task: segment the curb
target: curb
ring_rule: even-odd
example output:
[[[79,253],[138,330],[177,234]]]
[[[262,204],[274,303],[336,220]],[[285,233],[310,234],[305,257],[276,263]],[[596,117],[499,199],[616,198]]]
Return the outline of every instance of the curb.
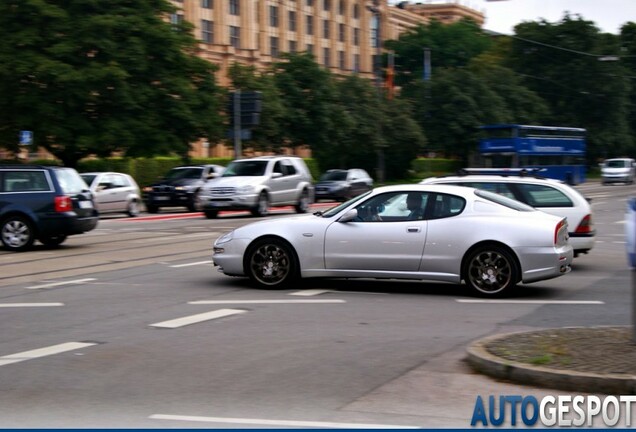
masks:
[[[589,373],[565,370],[561,370],[512,361],[491,354],[487,349],[488,345],[494,343],[498,340],[518,334],[537,333],[537,331],[501,334],[487,337],[474,342],[467,349],[467,361],[476,371],[492,377],[517,383],[569,391],[610,394],[636,394],[636,376],[628,376],[620,374],[607,374]]]

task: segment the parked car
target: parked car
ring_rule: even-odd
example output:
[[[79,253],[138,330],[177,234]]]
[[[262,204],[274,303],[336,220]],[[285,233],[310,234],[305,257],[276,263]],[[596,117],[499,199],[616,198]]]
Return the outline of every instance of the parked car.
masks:
[[[634,179],[636,176],[636,160],[629,158],[612,158],[604,161],[600,164],[601,170],[602,184],[617,183],[626,183],[630,184],[634,183]]]
[[[168,171],[164,178],[150,186],[143,187],[143,199],[146,209],[150,213],[157,213],[160,208],[167,207],[183,206],[192,212],[201,210],[200,203],[200,193],[203,187],[208,180],[216,178],[223,173],[224,167],[218,165],[211,164],[207,165],[194,165],[175,167]]]
[[[498,193],[522,202],[544,212],[567,218],[570,231],[569,235],[575,257],[589,252],[595,246],[596,232],[593,222],[593,212],[589,199],[585,198],[579,191],[563,182],[552,179],[547,179],[530,175],[489,175],[464,173],[466,174],[451,176],[433,177],[422,180],[420,184],[441,184],[458,185],[478,188]]]
[[[97,225],[99,217],[92,196],[85,183],[74,169],[61,167],[16,165],[0,165],[0,238],[5,249],[13,251],[25,251],[31,248],[35,240],[39,240],[43,245],[57,246],[63,243],[69,235],[80,234],[94,229]]]
[[[347,200],[370,190],[373,188],[373,180],[364,169],[331,169],[322,174],[319,180],[315,185],[315,193],[316,199],[324,199]]]
[[[128,174],[112,172],[92,172],[79,174],[85,181],[94,197],[94,202],[100,214],[111,213],[125,213],[132,217],[139,215],[140,209],[141,197],[139,187],[133,178]]]
[[[219,211],[230,210],[249,210],[255,216],[263,216],[267,214],[270,207],[275,207],[293,205],[298,213],[305,213],[314,199],[314,190],[312,176],[304,161],[300,157],[280,156],[266,156],[253,158],[236,160],[230,163],[222,175],[208,183],[201,193],[201,201],[203,210],[207,218],[216,218]]]
[[[247,276],[258,286],[265,288],[290,287],[300,277],[379,278],[424,280],[458,283],[463,280],[475,293],[486,296],[497,296],[509,291],[519,282],[528,283],[558,277],[569,272],[574,251],[568,241],[566,219],[535,210],[524,204],[497,194],[472,188],[441,185],[400,185],[380,187],[322,213],[266,220],[242,226],[218,238],[214,244],[213,261],[225,275]]]

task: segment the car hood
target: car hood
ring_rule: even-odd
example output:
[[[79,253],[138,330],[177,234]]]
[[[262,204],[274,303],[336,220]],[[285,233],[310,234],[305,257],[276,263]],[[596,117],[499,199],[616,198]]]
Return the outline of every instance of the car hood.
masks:
[[[269,177],[265,176],[235,176],[231,177],[219,177],[209,181],[207,184],[208,188],[215,187],[238,187],[252,185],[257,185],[262,183]]]
[[[262,236],[263,234],[274,235],[280,235],[282,236],[300,232],[307,233],[311,233],[315,235],[321,235],[328,225],[337,221],[337,218],[324,218],[309,213],[287,217],[263,220],[247,224],[234,230],[234,238],[245,238],[250,239]]]

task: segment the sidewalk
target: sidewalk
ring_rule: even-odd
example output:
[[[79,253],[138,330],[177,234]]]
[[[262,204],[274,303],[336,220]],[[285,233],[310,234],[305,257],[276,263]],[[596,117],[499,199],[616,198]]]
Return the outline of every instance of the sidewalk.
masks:
[[[493,377],[518,383],[571,391],[612,394],[636,394],[636,343],[633,342],[631,325],[621,327],[572,327],[496,335],[479,340],[468,347],[467,361],[477,371]]]

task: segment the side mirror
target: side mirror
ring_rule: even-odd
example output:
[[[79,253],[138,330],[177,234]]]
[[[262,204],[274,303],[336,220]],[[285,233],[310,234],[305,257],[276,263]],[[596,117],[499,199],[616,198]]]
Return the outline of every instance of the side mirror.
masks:
[[[271,178],[279,178],[283,176],[283,174],[279,172],[273,172]]]
[[[358,212],[357,209],[352,209],[348,211],[337,221],[343,223],[349,222],[353,220],[358,216]]]

